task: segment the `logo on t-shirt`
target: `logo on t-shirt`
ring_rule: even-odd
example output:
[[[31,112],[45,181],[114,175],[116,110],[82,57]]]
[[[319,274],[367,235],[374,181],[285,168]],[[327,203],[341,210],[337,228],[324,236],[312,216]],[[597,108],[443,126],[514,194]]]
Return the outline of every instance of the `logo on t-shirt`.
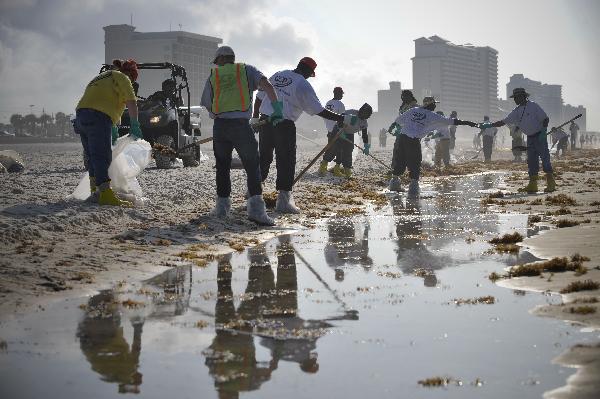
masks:
[[[285,76],[277,75],[273,77],[274,82],[273,86],[278,87],[284,87],[289,86],[293,82],[291,78]]]
[[[415,112],[414,112],[411,117],[412,122],[419,123],[417,124],[425,125],[421,121],[425,120],[427,116],[426,115],[425,113]]]

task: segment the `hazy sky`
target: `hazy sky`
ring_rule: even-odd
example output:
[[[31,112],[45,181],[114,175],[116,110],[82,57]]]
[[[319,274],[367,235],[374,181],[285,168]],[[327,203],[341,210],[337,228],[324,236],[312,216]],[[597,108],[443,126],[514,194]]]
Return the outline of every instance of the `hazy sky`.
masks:
[[[121,1],[109,0],[0,0],[0,121],[6,122],[11,113],[27,113],[34,103],[34,113],[63,111],[71,114],[87,82],[97,73],[98,67],[104,60],[103,25],[129,23],[131,12],[138,31],[162,31],[182,24],[183,30],[220,37],[236,51],[238,60],[253,64],[268,76],[279,69],[294,67],[301,56],[310,55],[318,61],[317,76],[311,80],[323,103],[331,97],[331,89],[338,84],[344,87],[347,106],[354,107],[366,101],[376,106],[376,90],[388,87],[389,80],[400,80],[403,87],[412,87],[412,58],[414,54],[414,39],[436,34],[457,44],[471,43],[480,46],[490,46],[499,51],[499,95],[504,98],[508,77],[516,72],[544,83],[563,84],[563,97],[566,103],[586,106],[588,110],[588,130],[600,130],[600,26],[600,0],[430,0],[426,2],[396,0],[392,1],[224,0],[186,0],[168,1],[146,0]]]

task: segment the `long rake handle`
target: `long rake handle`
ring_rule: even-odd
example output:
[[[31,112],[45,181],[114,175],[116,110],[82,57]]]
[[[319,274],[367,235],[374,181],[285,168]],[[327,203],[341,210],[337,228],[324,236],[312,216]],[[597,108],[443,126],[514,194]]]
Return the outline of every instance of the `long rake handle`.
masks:
[[[292,185],[295,185],[301,178],[314,164],[328,149],[332,147],[334,143],[335,143],[342,133],[344,129],[339,129],[335,136],[332,139],[314,158],[297,176],[294,180]]]
[[[370,154],[366,154],[382,165],[386,168],[390,170],[392,170],[392,168],[376,157],[369,153]],[[364,151],[364,148],[356,144],[350,140],[345,137],[340,137],[344,140],[348,142],[353,144],[353,146],[362,151]]]

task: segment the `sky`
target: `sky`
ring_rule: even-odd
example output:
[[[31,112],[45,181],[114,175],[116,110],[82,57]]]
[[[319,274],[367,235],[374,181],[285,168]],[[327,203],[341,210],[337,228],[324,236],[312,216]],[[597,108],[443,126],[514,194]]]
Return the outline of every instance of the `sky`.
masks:
[[[330,99],[333,86],[344,87],[346,108],[356,108],[366,101],[376,106],[377,90],[387,88],[389,81],[400,80],[403,88],[412,88],[412,61],[415,38],[438,35],[454,43],[494,47],[499,53],[499,96],[506,98],[505,87],[511,74],[522,73],[528,78],[562,86],[564,103],[587,106],[589,130],[600,131],[600,47],[597,43],[600,33],[600,0],[432,0],[421,2],[400,0],[378,1],[240,0],[180,0],[174,1],[142,0],[0,0],[0,122],[6,123],[13,113],[72,112],[86,85],[104,61],[104,25],[130,23],[131,14],[137,31],[166,31],[181,24],[183,30],[223,38],[224,43],[235,48],[237,60],[254,65],[267,76],[279,70],[293,68],[302,56],[311,56],[318,62],[316,77],[310,80],[323,103]]]

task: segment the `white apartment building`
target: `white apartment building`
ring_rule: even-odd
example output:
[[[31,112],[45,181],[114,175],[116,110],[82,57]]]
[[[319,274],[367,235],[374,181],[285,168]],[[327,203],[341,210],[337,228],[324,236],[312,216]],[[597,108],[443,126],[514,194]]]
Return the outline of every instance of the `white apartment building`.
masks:
[[[440,103],[437,109],[444,111],[448,116],[451,111],[457,111],[459,118],[477,121],[483,120],[483,115],[488,115],[492,119],[499,117],[498,106],[498,52],[490,47],[477,47],[469,44],[465,45],[457,45],[438,36],[432,36],[428,38],[422,37],[415,40],[415,55],[412,59],[413,63],[413,93],[420,103],[425,96],[435,96]]]
[[[114,58],[124,59],[133,58],[139,63],[150,62],[169,62],[183,66],[186,70],[191,92],[191,105],[198,105],[200,101],[200,96],[206,80],[210,74],[213,58],[218,45],[223,42],[220,38],[182,31],[158,32],[136,32],[134,26],[124,24],[105,26],[105,63],[111,63]],[[140,85],[139,94],[143,96],[147,96],[160,89],[162,81],[170,76],[170,71],[142,71],[138,81]]]

